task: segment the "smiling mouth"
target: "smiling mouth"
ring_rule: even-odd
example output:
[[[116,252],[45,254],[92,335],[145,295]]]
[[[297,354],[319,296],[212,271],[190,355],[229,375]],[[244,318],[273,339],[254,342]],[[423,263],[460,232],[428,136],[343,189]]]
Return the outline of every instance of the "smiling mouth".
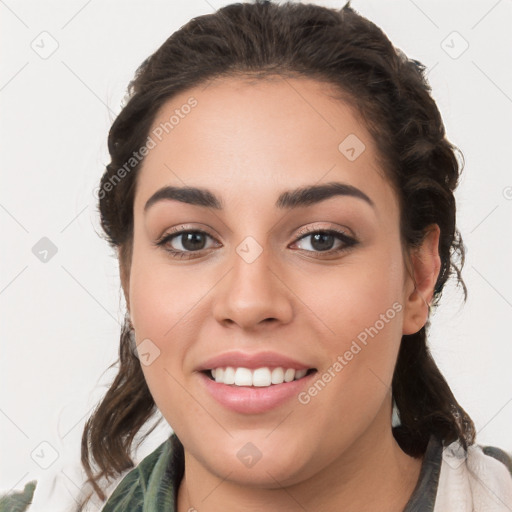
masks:
[[[253,387],[268,387],[299,380],[317,371],[316,368],[297,370],[292,368],[276,367],[272,368],[264,367],[254,369],[250,369],[242,367],[221,367],[202,371],[209,379],[221,384],[232,386]]]

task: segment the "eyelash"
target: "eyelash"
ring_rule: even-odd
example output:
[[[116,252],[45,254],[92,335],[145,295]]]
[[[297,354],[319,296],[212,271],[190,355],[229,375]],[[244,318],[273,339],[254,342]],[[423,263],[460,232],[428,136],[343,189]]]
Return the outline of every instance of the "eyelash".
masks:
[[[321,255],[330,255],[337,254],[350,249],[359,243],[356,239],[341,231],[330,229],[305,228],[298,233],[298,237],[294,243],[298,242],[303,239],[315,234],[322,234],[333,235],[339,240],[343,242],[342,246],[336,249],[332,249],[325,251],[313,251],[301,249],[308,253],[315,253]],[[166,244],[176,237],[186,233],[194,233],[203,234],[211,238],[213,238],[210,234],[204,231],[196,229],[184,229],[165,234],[153,244],[163,248],[166,252],[170,253],[172,257],[188,259],[194,258],[194,256],[189,256],[195,253],[199,253],[204,249],[196,251],[183,251],[165,247]]]

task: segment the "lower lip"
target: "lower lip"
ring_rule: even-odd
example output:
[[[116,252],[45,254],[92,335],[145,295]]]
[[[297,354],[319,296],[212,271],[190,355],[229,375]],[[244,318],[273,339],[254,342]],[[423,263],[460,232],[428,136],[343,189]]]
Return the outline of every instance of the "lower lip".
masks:
[[[255,414],[262,413],[275,408],[281,405],[293,397],[298,395],[303,388],[308,385],[317,372],[316,371],[300,379],[280,384],[273,384],[267,387],[256,387],[228,385],[214,381],[202,372],[199,375],[208,391],[214,399],[227,408],[239,413],[248,414]]]

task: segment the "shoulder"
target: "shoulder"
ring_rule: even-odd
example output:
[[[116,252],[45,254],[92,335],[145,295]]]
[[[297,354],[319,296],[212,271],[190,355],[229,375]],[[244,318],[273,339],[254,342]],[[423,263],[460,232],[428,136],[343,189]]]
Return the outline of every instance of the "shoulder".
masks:
[[[507,452],[500,448],[493,446],[480,446],[480,447],[485,455],[492,457],[497,460],[503,463],[506,467],[511,475],[512,477],[512,453]]]
[[[488,446],[476,444],[470,445],[465,452],[457,441],[443,448],[442,463],[435,511],[454,510],[468,511],[477,510],[503,511],[502,505],[506,503],[512,503],[512,454],[495,446]]]
[[[121,480],[102,508],[102,512],[119,512],[129,510],[133,512],[152,510],[159,502],[173,503],[174,490],[167,482],[169,475],[167,471],[172,451],[172,442],[169,438],[147,456]],[[158,507],[153,510],[163,510]],[[172,508],[165,508],[165,510],[172,510]]]

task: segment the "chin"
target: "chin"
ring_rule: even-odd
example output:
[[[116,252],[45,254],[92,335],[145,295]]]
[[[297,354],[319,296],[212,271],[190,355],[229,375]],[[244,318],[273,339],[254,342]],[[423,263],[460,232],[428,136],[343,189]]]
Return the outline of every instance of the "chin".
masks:
[[[218,477],[243,486],[271,489],[279,489],[284,486],[291,485],[298,483],[304,479],[302,475],[301,467],[297,466],[296,454],[291,453],[286,457],[287,461],[278,460],[278,457],[263,461],[263,456],[253,467],[246,467],[242,464],[237,462],[236,464],[230,463],[221,465],[211,469]]]
[[[222,448],[217,450],[214,459],[208,457],[207,463],[220,478],[226,478],[240,484],[269,488],[280,488],[285,482],[288,486],[301,480],[301,475],[308,466],[308,456],[304,449],[304,442],[299,448],[296,444],[297,440],[293,443],[286,442],[291,438],[291,434],[284,436],[276,436],[273,440],[274,432],[269,436],[270,429],[259,432],[241,436],[236,441],[232,440]]]

